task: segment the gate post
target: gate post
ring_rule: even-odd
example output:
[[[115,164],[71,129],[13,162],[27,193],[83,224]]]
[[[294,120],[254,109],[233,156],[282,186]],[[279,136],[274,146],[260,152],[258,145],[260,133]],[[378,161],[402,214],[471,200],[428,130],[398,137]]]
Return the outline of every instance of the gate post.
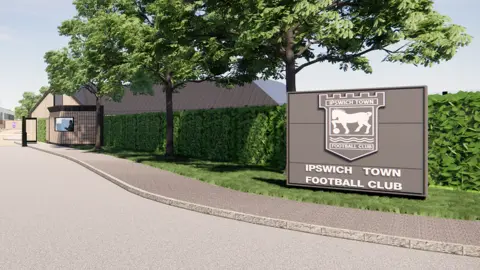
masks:
[[[26,147],[27,145],[27,139],[26,124],[26,120],[24,115],[22,118],[22,147]]]

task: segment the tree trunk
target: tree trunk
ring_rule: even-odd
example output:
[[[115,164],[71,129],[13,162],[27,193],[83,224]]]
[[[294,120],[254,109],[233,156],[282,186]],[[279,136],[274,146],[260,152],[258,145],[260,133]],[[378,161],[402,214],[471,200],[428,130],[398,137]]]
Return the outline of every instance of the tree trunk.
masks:
[[[286,40],[285,53],[286,77],[286,87],[287,92],[296,92],[296,73],[294,45],[294,35],[292,27],[291,29],[287,30],[286,37],[285,35]],[[285,168],[283,172],[287,177],[288,161],[286,160]]]
[[[174,126],[173,103],[173,85],[171,75],[169,72],[166,77],[166,82],[167,82],[164,86],[166,101],[166,148],[165,157],[174,157]]]
[[[101,107],[100,98],[98,97],[96,97],[96,131],[95,137],[96,135],[95,146],[95,150],[100,150],[102,146],[101,143],[102,140],[101,139],[102,132],[101,119],[102,118],[101,113]]]
[[[296,77],[295,70],[296,68],[295,63],[294,40],[294,36],[293,29],[288,29],[286,35],[285,57],[286,71],[286,82],[287,92],[296,92]]]

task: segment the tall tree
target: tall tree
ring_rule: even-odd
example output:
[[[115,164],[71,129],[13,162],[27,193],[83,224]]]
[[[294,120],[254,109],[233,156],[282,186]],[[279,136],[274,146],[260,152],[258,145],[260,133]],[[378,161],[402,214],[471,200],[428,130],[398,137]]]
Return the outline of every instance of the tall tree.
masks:
[[[40,95],[44,95],[46,93],[50,90],[50,87],[48,86],[43,86],[39,89]]]
[[[237,25],[228,32],[237,36],[236,46],[245,59],[250,59],[258,70],[267,69],[267,75],[279,78],[286,78],[287,92],[296,92],[296,74],[310,65],[321,62],[338,63],[341,70],[360,70],[371,74],[372,69],[366,56],[370,51],[385,51],[385,61],[427,66],[451,59],[460,47],[468,45],[471,41],[471,37],[465,33],[465,29],[459,25],[451,24],[449,18],[434,11],[432,0],[265,0],[258,1],[240,0],[234,2],[223,0],[206,0],[206,13],[221,14],[222,20]]]
[[[197,83],[205,81],[214,81],[226,85],[233,83],[238,84],[256,78],[256,74],[236,69],[237,61],[232,55],[233,50],[228,43],[228,38],[223,38],[219,35],[221,23],[206,16],[201,16],[203,3],[199,1],[165,0],[136,0],[132,1],[110,0],[99,2],[95,0],[79,0],[75,3],[82,8],[81,13],[85,16],[91,16],[100,8],[108,9],[113,14],[121,14],[132,19],[129,24],[117,25],[118,32],[123,33],[125,41],[123,51],[129,53],[129,69],[135,71],[128,84],[135,94],[153,94],[153,85],[161,85],[165,94],[166,100],[165,108],[166,114],[166,148],[165,155],[169,157],[174,156],[174,141],[173,94],[189,83]]]
[[[103,97],[118,101],[123,95],[124,87],[123,83],[130,73],[127,63],[127,56],[122,49],[123,48],[122,39],[114,26],[123,25],[128,25],[128,17],[112,14],[107,10],[99,9],[91,16],[87,18],[78,13],[73,19],[63,22],[59,29],[61,35],[70,37],[70,41],[67,47],[57,51],[50,51],[45,54],[45,60],[48,65],[46,70],[48,74],[52,93],[72,95],[81,89],[86,89],[96,97],[96,136],[95,149],[101,149],[101,132],[100,115],[101,101]]]

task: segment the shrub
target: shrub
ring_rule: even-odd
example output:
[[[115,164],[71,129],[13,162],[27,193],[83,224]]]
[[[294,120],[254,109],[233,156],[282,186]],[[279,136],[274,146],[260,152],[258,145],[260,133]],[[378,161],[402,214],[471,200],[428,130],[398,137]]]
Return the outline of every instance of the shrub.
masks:
[[[464,190],[480,190],[480,92],[460,92],[455,94],[441,95],[429,95],[429,153],[428,158],[430,183],[438,185],[454,187]]]
[[[37,119],[37,141],[40,142],[46,142],[46,123],[47,119]]]
[[[265,165],[280,169],[284,168],[286,160],[286,106],[274,106],[218,109],[174,112],[174,132],[175,154],[184,156],[209,160],[235,162],[245,164]],[[460,92],[455,94],[429,96],[429,180],[431,184],[454,187],[464,190],[480,190],[480,92]],[[165,151],[165,113],[144,113],[143,114],[110,116],[105,116],[105,142],[107,146],[142,151]]]

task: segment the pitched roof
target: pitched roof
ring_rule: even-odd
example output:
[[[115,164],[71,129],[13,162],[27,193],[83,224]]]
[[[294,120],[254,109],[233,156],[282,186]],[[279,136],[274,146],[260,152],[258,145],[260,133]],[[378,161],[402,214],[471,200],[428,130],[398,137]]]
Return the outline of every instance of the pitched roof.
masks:
[[[51,90],[47,90],[37,102],[34,106],[28,113],[29,117],[30,116],[46,97],[50,94],[51,94]],[[75,96],[72,96],[72,97],[78,104],[83,105]]]
[[[279,82],[271,81],[255,81],[254,83],[241,86],[237,86],[232,89],[226,89],[218,87],[212,82],[192,83],[188,84],[173,95],[173,101],[174,111],[185,110],[207,109],[220,108],[230,108],[250,106],[280,105],[285,103],[286,99],[285,85]],[[154,86],[154,95],[134,95],[127,87],[121,102],[116,103],[105,98],[101,100],[106,114],[131,114],[145,112],[158,112],[165,111],[165,96],[160,85]],[[95,105],[95,96],[86,90],[76,92],[75,97],[81,105]]]
[[[280,82],[271,80],[258,80],[253,82],[258,86],[273,99],[280,105],[287,103],[286,85]]]
[[[15,113],[11,110],[0,107],[0,113],[10,114],[12,115]]]
[[[34,106],[28,113],[29,116],[31,116],[31,115],[44,99],[50,94],[50,90],[47,90],[37,102]]]

